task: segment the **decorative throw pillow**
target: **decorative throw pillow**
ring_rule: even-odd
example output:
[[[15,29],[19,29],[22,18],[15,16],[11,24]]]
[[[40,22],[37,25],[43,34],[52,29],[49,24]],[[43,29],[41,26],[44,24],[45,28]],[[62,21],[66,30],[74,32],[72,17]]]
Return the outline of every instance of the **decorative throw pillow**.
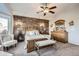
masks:
[[[34,31],[31,31],[30,34],[30,36],[35,35]]]
[[[36,34],[32,31],[27,31],[26,34],[27,36],[31,36]]]
[[[34,30],[35,35],[39,35],[39,31],[38,30]]]

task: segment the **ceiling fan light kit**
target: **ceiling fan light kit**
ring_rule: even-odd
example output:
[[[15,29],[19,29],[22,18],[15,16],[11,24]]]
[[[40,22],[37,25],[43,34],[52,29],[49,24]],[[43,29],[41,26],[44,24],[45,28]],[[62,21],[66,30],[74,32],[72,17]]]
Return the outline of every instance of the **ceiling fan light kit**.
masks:
[[[40,13],[43,12],[44,17],[47,13],[49,13],[54,14],[55,12],[51,10],[56,8],[56,6],[48,7],[46,2],[45,4],[44,2],[43,6],[40,6],[40,7],[42,10],[36,13]]]

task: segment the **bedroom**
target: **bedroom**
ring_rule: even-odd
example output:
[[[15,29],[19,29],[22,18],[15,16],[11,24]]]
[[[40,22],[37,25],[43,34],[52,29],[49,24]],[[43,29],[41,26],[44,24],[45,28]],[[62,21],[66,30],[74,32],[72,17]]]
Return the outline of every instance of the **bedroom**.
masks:
[[[33,51],[29,53],[27,53],[27,50],[33,50],[34,48],[34,46],[30,47],[30,46],[34,44],[34,42],[32,41],[29,42],[31,42],[31,45],[29,45],[30,48],[27,49],[26,46],[27,46],[26,44],[30,41],[27,42],[26,42],[28,37],[27,37],[29,34],[26,36],[26,31],[30,31],[32,32],[30,38],[35,39],[37,39],[38,42],[40,39],[40,37],[43,38],[43,43],[48,44],[50,43],[46,43],[50,41],[45,42],[46,38],[48,39],[52,39],[52,40],[56,41],[56,45],[54,49],[53,46],[48,47],[44,48],[41,48],[40,50],[40,55],[45,56],[51,56],[60,55],[58,56],[65,55],[79,55],[78,51],[79,47],[78,44],[79,46],[79,37],[78,39],[79,31],[78,33],[79,29],[79,22],[78,18],[79,20],[78,14],[79,16],[79,4],[77,3],[49,3],[46,5],[45,4],[47,3],[0,3],[0,17],[4,19],[8,19],[4,22],[7,24],[6,27],[7,28],[4,28],[5,26],[2,27],[5,29],[7,29],[8,35],[9,33],[12,37],[14,41],[12,42],[14,43],[10,43],[9,46],[13,45],[12,47],[4,48],[7,55],[7,53],[10,53],[11,55],[24,56],[38,56],[39,53],[35,52],[37,51]],[[53,8],[52,11],[56,13],[53,14],[46,11],[46,14],[42,13],[44,12],[45,12],[45,11],[38,13],[37,12],[41,11],[43,7],[41,8],[39,7],[44,6],[45,6],[49,8],[53,6],[56,6],[54,10]],[[19,37],[17,34],[18,31],[15,30],[19,30],[20,32]],[[1,49],[4,53],[3,47],[1,45]],[[1,29],[2,28],[1,26],[3,25],[0,25],[0,27]],[[5,44],[4,46],[8,46],[8,45]],[[1,23],[4,25],[3,22],[0,22]],[[43,35],[40,36],[39,33]],[[10,38],[5,37],[5,38],[10,39]],[[37,35],[36,37],[33,35]],[[0,29],[0,31],[1,32],[2,30]],[[1,40],[1,35],[0,38]],[[48,8],[47,10],[49,10]],[[7,23],[8,20],[8,24]],[[5,39],[4,41],[6,41]],[[1,42],[0,44],[2,44]],[[63,43],[64,42],[66,43]],[[73,53],[75,54],[72,54]]]

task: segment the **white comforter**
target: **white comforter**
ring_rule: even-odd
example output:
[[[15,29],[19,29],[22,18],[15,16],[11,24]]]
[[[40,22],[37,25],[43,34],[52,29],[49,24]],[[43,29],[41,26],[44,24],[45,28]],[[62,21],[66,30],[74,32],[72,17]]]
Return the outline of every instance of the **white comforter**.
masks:
[[[25,37],[26,40],[31,40],[36,39],[45,38],[50,39],[50,35],[40,35],[42,34],[38,35],[26,36]]]

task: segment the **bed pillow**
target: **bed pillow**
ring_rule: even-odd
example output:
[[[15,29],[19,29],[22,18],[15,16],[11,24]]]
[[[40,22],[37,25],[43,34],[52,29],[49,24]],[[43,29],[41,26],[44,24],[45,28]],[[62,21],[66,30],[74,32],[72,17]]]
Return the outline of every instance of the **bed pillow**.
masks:
[[[27,31],[26,34],[28,36],[39,35],[39,31],[37,30],[33,30],[31,31]]]
[[[39,31],[37,30],[34,31],[35,35],[39,35]]]
[[[35,35],[34,31],[27,31],[26,34],[28,36],[30,36]]]

